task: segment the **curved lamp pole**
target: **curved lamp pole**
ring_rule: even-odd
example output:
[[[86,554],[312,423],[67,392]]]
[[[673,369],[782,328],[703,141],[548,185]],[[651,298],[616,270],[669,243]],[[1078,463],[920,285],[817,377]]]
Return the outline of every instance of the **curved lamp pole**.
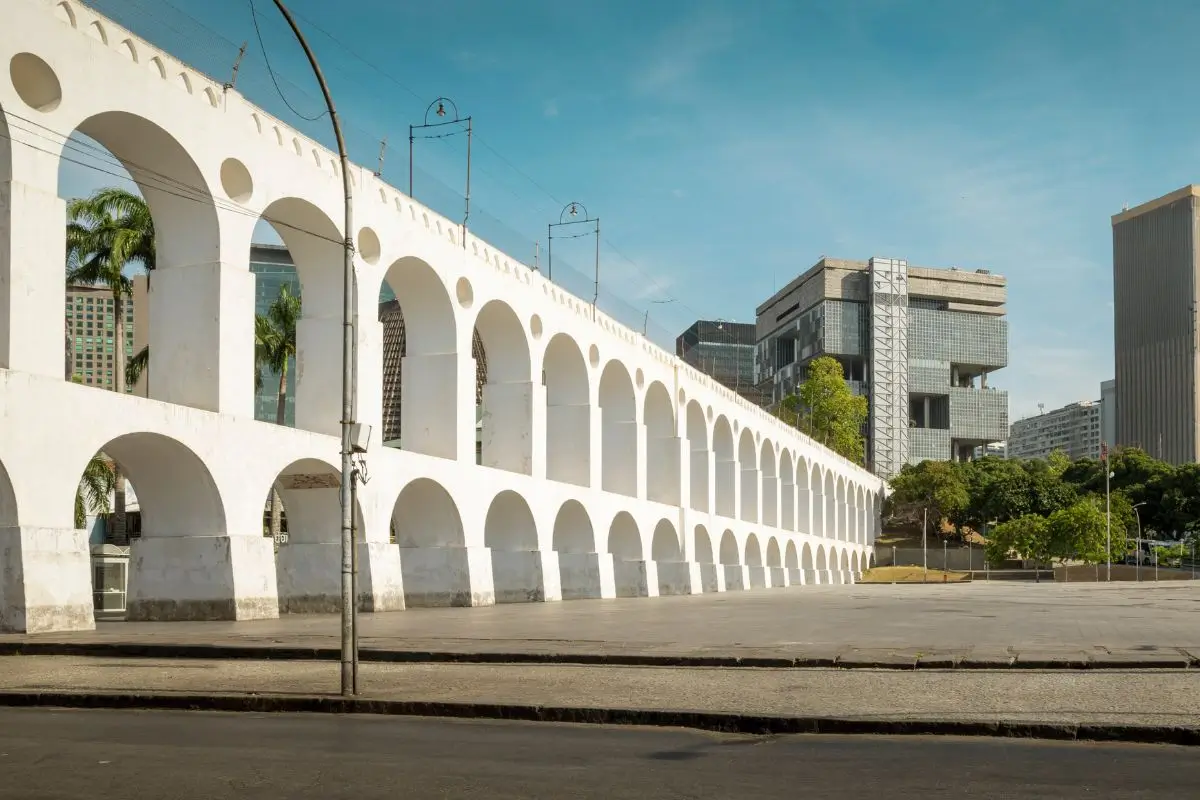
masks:
[[[600,260],[600,217],[591,218],[585,206],[581,203],[572,201],[561,210],[558,222],[548,224],[547,251],[547,277],[552,281],[552,248],[553,232],[555,228],[581,224],[591,224],[595,226],[592,232],[559,238],[574,238],[595,234],[595,253],[594,274],[593,317],[595,317],[596,305],[598,300]],[[584,218],[577,219],[581,211]]]
[[[341,127],[332,97],[314,53],[282,0],[274,0],[274,4],[283,16],[300,44],[317,79],[331,119],[339,154],[344,193],[344,224],[342,381],[341,462],[339,495],[341,508],[341,583],[342,609],[341,632],[341,692],[343,696],[353,696],[357,690],[357,657],[355,615],[356,607],[355,594],[352,486],[354,467],[353,463],[352,430],[355,426],[353,403],[357,375],[354,353],[356,323],[353,312],[354,269],[353,206],[350,164]]]
[[[409,198],[414,197],[413,186],[415,131],[452,125],[466,124],[467,146],[467,157],[464,218],[462,224],[464,229],[463,246],[466,246],[466,231],[469,217],[470,203],[473,121],[471,116],[461,117],[456,104],[449,97],[437,97],[427,108],[421,125],[409,125]],[[420,138],[439,138],[447,134],[423,136]],[[452,111],[454,117],[448,119],[447,104]],[[430,122],[430,113],[434,113],[438,121]]]
[[[1140,583],[1141,577],[1141,548],[1142,532],[1140,520],[1140,514],[1137,509],[1141,506],[1146,505],[1145,500],[1132,506],[1137,523],[1137,528],[1138,532],[1136,546],[1136,581]]]

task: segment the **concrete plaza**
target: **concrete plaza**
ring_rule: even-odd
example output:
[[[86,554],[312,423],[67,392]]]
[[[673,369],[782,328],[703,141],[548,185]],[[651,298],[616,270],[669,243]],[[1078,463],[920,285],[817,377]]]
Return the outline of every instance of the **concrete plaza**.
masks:
[[[815,587],[662,598],[654,602],[629,599],[418,610],[361,616],[361,647],[367,660],[376,655],[471,655],[601,661],[658,663],[736,658],[846,666],[1059,666],[1139,666],[1184,667],[1200,662],[1200,632],[1195,614],[1200,608],[1200,581],[1132,584],[977,583],[950,585],[871,585]],[[0,650],[34,653],[45,647],[70,646],[89,650],[164,656],[212,646],[253,650],[328,649],[338,647],[338,617],[329,615],[298,615],[252,622],[101,623],[94,632],[0,636]]]

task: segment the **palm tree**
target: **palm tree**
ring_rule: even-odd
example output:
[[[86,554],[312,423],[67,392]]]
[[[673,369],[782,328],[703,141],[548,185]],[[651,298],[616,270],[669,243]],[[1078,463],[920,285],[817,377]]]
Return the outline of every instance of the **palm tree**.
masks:
[[[140,196],[121,188],[111,187],[99,190],[90,197],[74,199],[67,204],[68,221],[66,235],[67,282],[109,287],[113,295],[114,331],[114,356],[113,391],[124,393],[126,383],[124,299],[132,294],[132,282],[123,272],[129,264],[138,264],[151,271],[156,266],[154,225],[148,205]],[[118,466],[114,465],[115,477],[113,538],[116,544],[126,544],[125,482]]]
[[[286,422],[286,406],[289,366],[296,354],[296,326],[301,314],[301,298],[293,294],[286,284],[280,287],[279,295],[268,308],[265,315],[255,315],[255,389],[262,387],[264,369],[276,372],[279,376],[276,424],[283,426]],[[278,492],[273,485],[271,494],[270,531],[273,541],[278,542],[279,537],[282,505]]]
[[[134,386],[139,381],[141,376],[149,366],[149,345],[144,345],[142,349],[128,359],[124,370],[125,381],[127,386]]]
[[[118,476],[115,464],[98,453],[89,461],[82,475],[74,503],[74,525],[77,530],[84,527],[88,510],[104,515],[110,513],[109,495],[115,493]]]

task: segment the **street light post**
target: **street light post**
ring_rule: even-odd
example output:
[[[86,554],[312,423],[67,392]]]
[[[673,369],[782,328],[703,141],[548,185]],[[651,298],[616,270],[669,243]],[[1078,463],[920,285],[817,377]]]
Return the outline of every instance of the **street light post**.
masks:
[[[1101,458],[1105,471],[1106,526],[1106,581],[1111,582],[1111,508],[1110,479],[1114,476],[1109,467],[1107,442],[1101,442]]]
[[[552,250],[553,232],[555,228],[581,224],[591,224],[595,227],[591,232],[559,238],[578,238],[582,236],[595,235],[594,285],[593,302],[593,318],[595,318],[596,306],[598,301],[600,262],[600,217],[591,218],[585,206],[581,203],[573,202],[569,203],[561,210],[558,222],[548,224],[547,251],[547,278],[552,280]],[[579,213],[581,209],[583,213],[583,219],[574,219]]]
[[[319,85],[330,116],[339,153],[344,194],[342,390],[341,437],[341,462],[339,494],[341,509],[341,595],[342,602],[340,671],[342,696],[353,696],[356,689],[355,661],[356,648],[354,620],[354,560],[353,507],[351,494],[354,467],[352,461],[352,431],[355,427],[353,401],[356,391],[356,365],[353,357],[356,338],[356,322],[353,311],[354,270],[353,265],[354,243],[352,184],[349,159],[342,130],[332,97],[316,57],[291,14],[281,0],[274,0],[275,5],[285,19],[302,48]]]
[[[409,125],[409,196],[413,199],[414,147],[417,130],[424,130],[452,125],[466,125],[465,133],[467,137],[465,203],[463,222],[463,247],[466,248],[466,237],[470,207],[473,124],[472,116],[461,117],[454,101],[446,97],[437,97],[427,108],[421,125]],[[452,133],[423,136],[420,138],[441,138],[462,133],[461,129]],[[453,110],[454,119],[444,119],[447,115],[446,104]],[[432,111],[441,121],[430,123],[429,116]]]
[[[1141,561],[1141,550],[1140,546],[1142,538],[1142,531],[1140,521],[1140,514],[1137,510],[1139,507],[1145,505],[1145,501],[1133,505],[1132,508],[1135,514],[1135,518],[1137,522],[1137,539],[1136,544],[1137,548],[1136,553],[1136,581],[1140,583]]]

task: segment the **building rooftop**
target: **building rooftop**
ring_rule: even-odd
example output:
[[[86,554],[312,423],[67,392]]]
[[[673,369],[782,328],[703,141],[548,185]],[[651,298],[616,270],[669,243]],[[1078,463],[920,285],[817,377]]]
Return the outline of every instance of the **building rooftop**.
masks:
[[[945,292],[945,288],[952,285],[969,291],[969,299],[972,304],[1002,307],[1006,299],[1002,293],[1007,285],[1007,279],[986,269],[969,270],[954,266],[943,268],[922,267],[909,264],[910,294],[918,296],[947,294],[952,297],[959,295],[960,291]],[[865,272],[869,269],[869,261],[849,260],[822,256],[818,262],[781,288],[756,308],[756,314],[761,316],[773,305],[779,302],[807,282],[813,279],[826,270],[837,270]],[[938,290],[931,284],[924,286],[912,284],[914,280],[919,281],[935,281],[942,285]]]
[[[1127,208],[1112,216],[1111,222],[1113,226],[1189,197],[1200,197],[1200,186],[1190,184],[1179,189],[1157,198],[1141,204],[1132,208]]]

